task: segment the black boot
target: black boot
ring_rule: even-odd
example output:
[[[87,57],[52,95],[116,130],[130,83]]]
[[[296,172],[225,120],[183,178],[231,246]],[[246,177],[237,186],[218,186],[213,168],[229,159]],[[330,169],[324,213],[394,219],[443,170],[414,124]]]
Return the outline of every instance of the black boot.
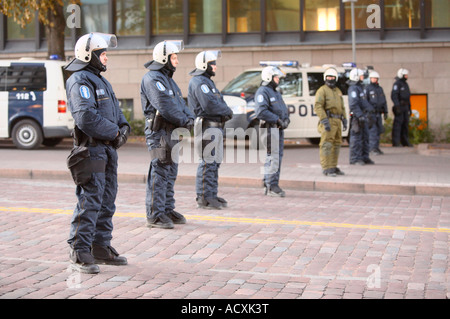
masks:
[[[174,228],[174,224],[171,218],[165,214],[163,215],[161,215],[155,218],[147,218],[147,227],[153,228],[152,227],[167,229],[171,229]]]
[[[110,246],[101,246],[94,244],[93,243],[91,252],[93,257],[95,258],[95,262],[100,264],[115,265],[127,265],[127,260],[124,256],[119,256],[118,252],[112,247]]]
[[[280,197],[285,197],[285,192],[277,185],[273,185],[275,186],[270,186],[268,193],[269,196]]]
[[[214,209],[219,210],[222,208],[222,204],[219,202],[217,198],[213,198],[211,197],[209,198],[197,197],[196,202],[197,200],[197,206],[198,208],[209,209]]]
[[[224,198],[218,197],[217,198],[218,202],[223,206],[221,207],[227,207],[227,202]]]
[[[91,274],[96,274],[100,272],[99,266],[95,264],[95,260],[91,253],[87,251],[77,251],[73,249],[71,249],[70,254],[69,256],[72,263],[70,266],[72,270],[74,270],[82,273]]]
[[[167,213],[167,214],[171,220],[172,220],[173,224],[185,224],[186,222],[186,218],[181,214],[173,210]]]

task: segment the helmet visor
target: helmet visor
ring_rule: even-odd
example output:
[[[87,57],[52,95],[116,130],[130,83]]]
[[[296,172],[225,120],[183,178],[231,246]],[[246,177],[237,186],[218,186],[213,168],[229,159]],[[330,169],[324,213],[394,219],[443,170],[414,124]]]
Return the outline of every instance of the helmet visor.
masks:
[[[273,71],[273,76],[278,76],[279,78],[283,78],[287,75],[286,74],[284,71],[277,67],[274,67],[272,73]]]
[[[167,40],[164,42],[169,43],[171,43],[173,45],[177,48],[178,52],[182,52],[180,51],[184,50],[184,44],[183,40]],[[166,49],[166,43],[164,49],[165,51]]]
[[[112,34],[109,34],[94,32],[91,33],[102,38],[105,40],[109,48],[116,48],[117,46],[117,39],[116,35]]]

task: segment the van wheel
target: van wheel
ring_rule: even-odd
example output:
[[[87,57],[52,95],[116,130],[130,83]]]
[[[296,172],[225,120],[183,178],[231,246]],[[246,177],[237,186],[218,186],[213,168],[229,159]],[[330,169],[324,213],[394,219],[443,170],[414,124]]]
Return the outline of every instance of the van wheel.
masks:
[[[62,142],[63,138],[45,138],[42,143],[43,145],[51,147],[55,146],[61,142]]]
[[[43,135],[41,131],[40,127],[36,122],[32,120],[27,119],[19,121],[15,124],[12,130],[12,138],[13,142],[17,148],[22,149],[36,149],[42,144],[43,140]]]

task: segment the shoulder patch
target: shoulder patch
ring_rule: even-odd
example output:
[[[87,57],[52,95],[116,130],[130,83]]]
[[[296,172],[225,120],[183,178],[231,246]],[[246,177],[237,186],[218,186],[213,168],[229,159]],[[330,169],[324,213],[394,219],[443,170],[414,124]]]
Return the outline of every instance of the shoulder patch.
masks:
[[[90,97],[90,92],[88,87],[84,85],[83,84],[80,88],[80,93],[81,97],[83,97],[85,99],[89,99]]]
[[[160,81],[156,82],[156,87],[157,85],[158,90],[163,91],[167,90],[166,89],[164,85],[160,82],[158,82]]]
[[[357,96],[357,95],[356,91],[352,91],[351,93],[351,97],[354,98],[358,97]]]
[[[257,96],[257,101],[258,103],[262,103],[264,100],[264,96],[261,94]]]
[[[204,84],[202,85],[201,86],[201,90],[204,91],[202,92],[206,94],[210,92],[210,91],[209,87],[205,84]]]

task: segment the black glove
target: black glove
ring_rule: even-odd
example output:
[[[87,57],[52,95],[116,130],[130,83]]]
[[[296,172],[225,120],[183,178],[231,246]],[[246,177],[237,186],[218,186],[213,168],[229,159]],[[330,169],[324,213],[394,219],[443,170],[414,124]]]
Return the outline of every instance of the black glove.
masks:
[[[331,128],[330,123],[328,118],[325,118],[320,121],[323,124],[326,131],[331,131]]]
[[[283,121],[280,119],[278,119],[276,123],[277,127],[278,128],[282,129],[283,127]]]
[[[285,119],[283,122],[283,127],[281,128],[286,129],[288,127],[290,123],[290,119],[288,118],[289,119]]]
[[[385,120],[387,120],[388,116],[388,114],[387,113],[383,113],[384,119]]]
[[[233,114],[231,111],[231,113],[222,117],[222,122],[225,122],[231,120],[233,118]]]
[[[190,132],[193,129],[194,125],[194,119],[189,118],[187,123],[186,123],[184,127],[188,129]]]
[[[123,125],[119,130],[119,134],[112,142],[112,146],[117,149],[118,149],[126,143],[129,135],[129,128],[127,125]]]
[[[346,118],[342,118],[343,130],[344,131],[348,130],[347,129],[348,122]]]

